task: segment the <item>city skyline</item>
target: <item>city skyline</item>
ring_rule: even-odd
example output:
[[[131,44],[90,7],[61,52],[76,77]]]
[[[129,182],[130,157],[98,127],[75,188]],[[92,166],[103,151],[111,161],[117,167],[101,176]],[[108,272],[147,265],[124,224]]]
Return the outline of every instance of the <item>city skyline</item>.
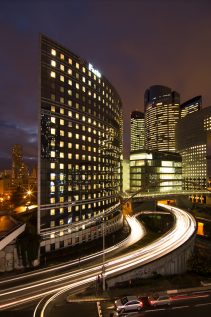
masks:
[[[209,91],[209,71],[211,64],[209,57],[211,49],[210,44],[211,31],[209,16],[211,4],[205,0],[201,2],[194,1],[121,1],[121,10],[119,10],[120,1],[113,2],[109,1],[74,1],[70,2],[64,1],[32,1],[28,4],[24,1],[8,1],[2,5],[0,16],[1,26],[2,49],[0,53],[1,83],[1,108],[0,130],[3,140],[0,149],[0,168],[8,168],[11,163],[11,155],[10,150],[14,143],[21,143],[28,163],[33,162],[37,152],[37,116],[39,98],[37,81],[38,75],[36,70],[38,65],[39,33],[43,33],[61,43],[92,63],[98,69],[113,83],[122,99],[125,127],[125,153],[129,147],[128,129],[125,124],[129,123],[131,111],[136,110],[143,111],[144,103],[144,91],[153,84],[165,85],[181,94],[181,103],[197,95],[202,95],[203,101],[203,107],[211,105],[211,95]]]

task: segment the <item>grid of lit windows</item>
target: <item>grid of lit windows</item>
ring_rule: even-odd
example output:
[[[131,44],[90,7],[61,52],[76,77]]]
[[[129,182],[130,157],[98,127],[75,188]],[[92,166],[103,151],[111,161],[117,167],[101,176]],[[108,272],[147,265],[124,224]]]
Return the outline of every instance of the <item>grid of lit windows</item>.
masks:
[[[77,221],[86,219],[99,214],[118,203],[118,194],[121,188],[121,176],[120,169],[122,149],[122,116],[121,101],[115,90],[105,77],[101,76],[94,69],[90,70],[88,63],[56,43],[43,36],[41,40],[41,159],[41,228],[50,228],[60,226],[64,226]]]
[[[179,121],[176,128],[176,136],[177,150],[182,156],[184,187],[186,189],[201,189],[207,187],[207,181],[211,175],[210,156],[211,149],[210,144],[211,140],[210,136],[211,126],[211,106],[194,112],[186,116]]]
[[[183,159],[182,164],[184,183],[184,188],[187,189],[191,189],[202,188],[206,187],[207,164],[206,155],[206,144],[202,145],[195,145],[181,151],[182,159]]]
[[[201,96],[197,96],[197,97],[191,99],[180,105],[180,118],[183,118],[197,111],[201,110],[202,101],[202,97]]]
[[[130,156],[130,189],[133,193],[141,189],[147,192],[169,192],[180,191],[182,188],[182,166],[181,157],[179,154],[167,152],[160,152],[154,151],[150,152],[138,151],[134,151]]]
[[[131,114],[131,151],[138,150],[142,150],[144,149],[145,139],[145,131],[144,114],[141,112],[137,111],[133,111]]]
[[[145,145],[148,150],[169,151],[175,152],[175,127],[179,119],[179,96],[176,92],[172,92],[168,87],[160,86],[153,86],[148,90],[146,90],[145,95]]]

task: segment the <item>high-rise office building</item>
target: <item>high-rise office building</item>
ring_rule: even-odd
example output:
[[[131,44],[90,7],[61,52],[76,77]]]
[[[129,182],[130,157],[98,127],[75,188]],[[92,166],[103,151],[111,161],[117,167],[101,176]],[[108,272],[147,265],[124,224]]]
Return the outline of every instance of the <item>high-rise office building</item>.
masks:
[[[17,179],[19,177],[20,171],[22,167],[23,159],[23,153],[22,146],[19,144],[15,144],[12,149],[12,177],[13,179]]]
[[[23,150],[21,145],[19,144],[15,144],[12,149],[12,186],[14,190],[17,186],[18,186],[22,187],[27,185],[28,182],[29,172],[28,166],[23,162]]]
[[[122,184],[121,170],[122,146],[122,106],[120,98],[113,86],[93,65],[71,52],[61,45],[41,34],[41,92],[39,162],[39,206],[41,234],[50,237],[50,239],[60,238],[69,234],[69,240],[58,241],[61,248],[68,244],[75,244],[95,238],[98,234],[94,220],[99,215],[106,214],[119,204],[119,194]],[[51,243],[50,249],[58,248],[57,243]],[[107,219],[111,220],[118,214],[109,214]],[[92,224],[95,228],[90,231]],[[88,223],[91,217],[93,222]],[[71,236],[74,231],[75,236]]]
[[[176,145],[177,151],[181,154],[182,158],[182,171],[184,182],[184,189],[201,189],[207,187],[207,183],[211,177],[211,107],[207,107],[199,111],[197,111],[180,119],[176,127]]]
[[[183,118],[188,115],[194,112],[201,110],[202,104],[202,96],[197,96],[193,98],[180,105],[180,118]]]
[[[175,126],[179,119],[179,113],[180,97],[178,93],[170,89],[170,88],[158,85],[151,86],[151,87],[145,91],[144,101],[145,107],[145,145],[147,150],[170,151],[175,152]]]
[[[131,151],[138,150],[142,150],[144,149],[145,135],[145,128],[144,117],[144,113],[137,111],[133,111],[131,114]]]

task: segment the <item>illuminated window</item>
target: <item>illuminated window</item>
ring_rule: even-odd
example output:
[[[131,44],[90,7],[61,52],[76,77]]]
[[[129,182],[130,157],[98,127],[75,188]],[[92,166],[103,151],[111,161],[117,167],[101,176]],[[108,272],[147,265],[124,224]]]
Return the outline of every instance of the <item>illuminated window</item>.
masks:
[[[55,121],[55,117],[51,117],[51,122],[54,123],[55,123],[56,119]]]
[[[68,80],[68,84],[71,85],[72,85],[72,80]]]
[[[61,64],[60,66],[60,70],[64,71],[64,65]]]
[[[55,209],[51,209],[50,211],[50,215],[53,216],[55,215]]]
[[[64,131],[62,130],[60,130],[60,136],[64,136]]]
[[[55,135],[56,133],[56,132],[55,128],[51,128],[51,135]]]
[[[59,164],[60,169],[64,169],[64,164],[62,163]]]
[[[64,54],[61,53],[60,55],[60,59],[63,60],[64,60]]]
[[[55,106],[51,106],[51,111],[54,112],[55,112]]]
[[[51,151],[50,154],[51,157],[55,157],[55,151]]]
[[[51,173],[50,175],[50,179],[53,180],[55,180],[56,176],[55,173]]]
[[[64,153],[62,152],[60,152],[60,158],[64,158]]]
[[[76,88],[79,89],[80,89],[80,87],[78,83],[76,83]]]
[[[72,64],[72,59],[70,58],[68,58],[68,63],[71,64]]]
[[[50,166],[51,169],[55,169],[55,163],[51,163]]]
[[[56,50],[55,49],[51,49],[51,55],[56,56]]]
[[[72,70],[70,69],[68,69],[67,73],[70,75],[72,75]]]
[[[55,225],[55,221],[51,221],[50,224],[51,227],[54,227]]]
[[[64,197],[61,196],[59,199],[60,202],[64,202]]]
[[[56,74],[53,70],[52,72],[51,70],[50,75],[52,78],[56,78]]]
[[[51,66],[56,67],[56,61],[52,60],[51,61]]]
[[[60,219],[59,223],[60,225],[64,225],[64,220],[62,219]]]
[[[76,68],[79,69],[79,63],[76,63]]]
[[[60,75],[60,81],[64,82],[64,76]]]
[[[64,125],[64,120],[62,119],[60,119],[60,125]]]
[[[70,132],[68,132],[68,137],[71,138],[72,137],[72,133]]]

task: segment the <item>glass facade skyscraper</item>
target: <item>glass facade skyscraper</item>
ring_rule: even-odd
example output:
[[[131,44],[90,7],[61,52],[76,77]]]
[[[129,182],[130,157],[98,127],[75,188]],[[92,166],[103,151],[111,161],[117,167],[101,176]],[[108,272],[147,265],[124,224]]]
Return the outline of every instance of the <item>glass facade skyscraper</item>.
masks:
[[[151,87],[145,91],[144,101],[145,107],[145,141],[146,149],[149,150],[168,151],[175,152],[175,127],[179,119],[179,113],[180,97],[178,93],[165,86],[156,85]]]
[[[122,184],[121,170],[120,166],[122,154],[122,106],[120,98],[113,86],[95,67],[59,44],[42,35],[41,36],[41,90],[39,164],[40,175],[39,184],[40,227],[42,231],[50,230],[52,238],[56,229],[60,236],[69,232],[71,224],[78,223],[102,214],[119,203],[118,194]]]
[[[144,117],[144,113],[137,111],[133,111],[131,114],[131,151],[138,150],[142,150],[144,149],[145,139],[145,128]]]

